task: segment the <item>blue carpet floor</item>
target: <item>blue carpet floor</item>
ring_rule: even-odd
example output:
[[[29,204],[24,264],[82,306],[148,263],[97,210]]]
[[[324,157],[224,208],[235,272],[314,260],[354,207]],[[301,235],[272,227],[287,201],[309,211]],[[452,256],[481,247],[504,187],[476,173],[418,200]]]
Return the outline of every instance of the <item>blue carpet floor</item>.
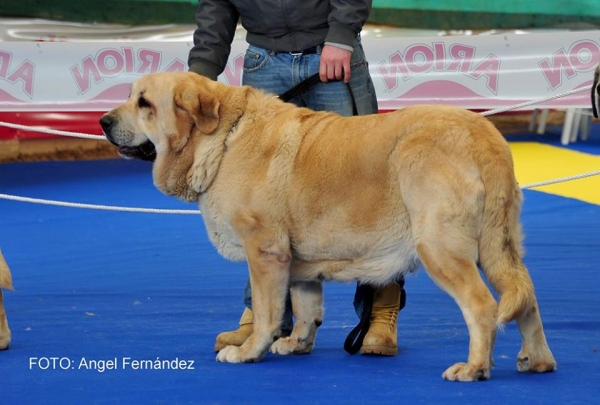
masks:
[[[269,353],[262,363],[234,365],[217,363],[212,348],[216,334],[236,327],[242,309],[241,294],[247,275],[244,265],[227,262],[209,245],[201,216],[125,213],[56,207],[0,200],[0,246],[13,273],[15,292],[5,292],[5,303],[14,339],[10,349],[0,353],[0,404],[109,404],[122,403],[241,404],[264,403],[309,404],[474,403],[587,404],[597,402],[600,391],[600,206],[535,191],[526,191],[522,219],[526,236],[527,264],[535,284],[547,337],[559,365],[556,373],[534,375],[517,373],[515,365],[521,339],[513,323],[498,335],[491,381],[467,384],[444,382],[440,375],[450,364],[467,359],[468,333],[459,309],[422,271],[407,279],[408,303],[399,318],[399,355],[391,358],[351,356],[342,351],[343,339],[357,320],[351,305],[354,285],[332,283],[325,286],[326,315],[313,352],[305,356],[276,356]],[[149,163],[109,159],[105,161],[0,164],[0,193],[76,202],[158,208],[196,208],[160,194],[152,185]],[[137,370],[132,367],[136,360],[180,360],[179,369]],[[105,360],[109,367],[116,358],[116,369],[88,370],[83,362]],[[47,364],[49,358],[57,358],[55,367]]]

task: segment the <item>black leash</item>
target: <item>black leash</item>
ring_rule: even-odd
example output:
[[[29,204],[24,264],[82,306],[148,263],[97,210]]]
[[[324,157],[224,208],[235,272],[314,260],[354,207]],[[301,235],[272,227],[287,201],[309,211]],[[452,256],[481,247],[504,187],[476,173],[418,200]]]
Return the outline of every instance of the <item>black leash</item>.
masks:
[[[344,343],[344,350],[350,354],[356,354],[362,346],[365,337],[369,329],[373,307],[375,288],[369,285],[361,285],[359,284],[357,288],[357,294],[360,293],[364,296],[363,311],[359,323],[348,335]],[[396,280],[396,281],[400,286],[400,303],[398,311],[400,311],[406,306],[406,293],[404,287],[405,281],[403,277]]]
[[[375,290],[373,286],[359,284],[357,288],[357,294],[360,293],[364,296],[363,309],[359,323],[352,330],[348,335],[344,343],[344,350],[350,354],[356,354],[362,346],[365,337],[369,329],[373,306],[374,294]]]
[[[302,81],[279,96],[282,101],[287,102],[293,98],[302,94],[315,84],[321,82],[320,78],[318,73],[313,75]],[[354,95],[349,83],[345,83],[347,88],[352,102],[353,115],[358,115],[355,99]]]

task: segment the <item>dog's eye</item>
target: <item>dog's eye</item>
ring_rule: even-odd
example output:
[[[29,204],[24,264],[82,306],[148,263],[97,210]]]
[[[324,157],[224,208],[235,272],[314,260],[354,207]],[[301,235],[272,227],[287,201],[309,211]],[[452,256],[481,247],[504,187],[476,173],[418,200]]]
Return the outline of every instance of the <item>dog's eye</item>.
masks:
[[[141,108],[150,108],[151,106],[151,104],[143,97],[139,97],[138,100],[138,107]]]

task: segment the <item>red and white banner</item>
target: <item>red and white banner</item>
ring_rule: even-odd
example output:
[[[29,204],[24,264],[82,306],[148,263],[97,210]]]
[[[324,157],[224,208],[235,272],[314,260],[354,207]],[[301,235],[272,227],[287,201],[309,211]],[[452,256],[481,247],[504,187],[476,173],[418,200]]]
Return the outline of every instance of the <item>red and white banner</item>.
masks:
[[[565,92],[591,84],[595,67],[600,63],[600,31],[558,32],[515,34],[427,37],[386,36],[379,38],[372,29],[363,34],[363,41],[378,97],[380,110],[392,110],[415,104],[450,104],[478,110],[512,105]],[[122,102],[128,95],[131,82],[143,75],[154,72],[187,70],[187,55],[192,43],[188,41],[167,42],[107,41],[100,42],[0,42],[0,111],[105,111]],[[247,45],[239,34],[233,44],[228,66],[218,80],[233,85],[241,84],[244,51]],[[576,107],[587,108],[591,107],[589,94],[584,92],[540,105],[556,108]]]

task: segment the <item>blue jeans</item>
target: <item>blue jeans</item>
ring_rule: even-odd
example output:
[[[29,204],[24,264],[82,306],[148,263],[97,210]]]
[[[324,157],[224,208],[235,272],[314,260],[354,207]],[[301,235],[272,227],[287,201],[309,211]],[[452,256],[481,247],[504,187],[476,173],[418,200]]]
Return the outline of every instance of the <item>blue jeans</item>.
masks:
[[[321,47],[317,46],[316,53],[304,54],[295,54],[271,51],[250,45],[245,54],[242,83],[276,95],[282,94],[305,79],[319,72]],[[291,99],[290,102],[302,107],[307,107],[316,111],[331,111],[346,116],[353,115],[352,100],[346,84],[341,81],[331,81],[326,83],[319,82],[302,94]],[[376,93],[369,73],[368,66],[359,38],[355,43],[351,61],[351,73],[350,86],[355,99],[357,111],[360,116],[378,112]],[[281,329],[289,334],[292,329],[292,313],[289,293],[286,302],[286,308]],[[244,293],[244,304],[251,309],[251,288],[248,280]],[[354,300],[354,306],[359,316],[362,312],[363,298],[357,294]]]
[[[305,79],[319,72],[321,46],[317,47],[317,52],[313,54],[300,54],[280,53],[267,50],[250,45],[246,51],[244,63],[243,84],[258,88],[276,95],[280,95]],[[346,85],[341,81],[331,81],[326,83],[317,83],[303,94],[290,100],[294,104],[312,109],[316,111],[330,111],[347,116],[352,116],[352,102]],[[377,101],[375,90],[368,69],[368,65],[360,41],[357,40],[351,60],[351,78],[350,82],[359,115],[378,113]]]

